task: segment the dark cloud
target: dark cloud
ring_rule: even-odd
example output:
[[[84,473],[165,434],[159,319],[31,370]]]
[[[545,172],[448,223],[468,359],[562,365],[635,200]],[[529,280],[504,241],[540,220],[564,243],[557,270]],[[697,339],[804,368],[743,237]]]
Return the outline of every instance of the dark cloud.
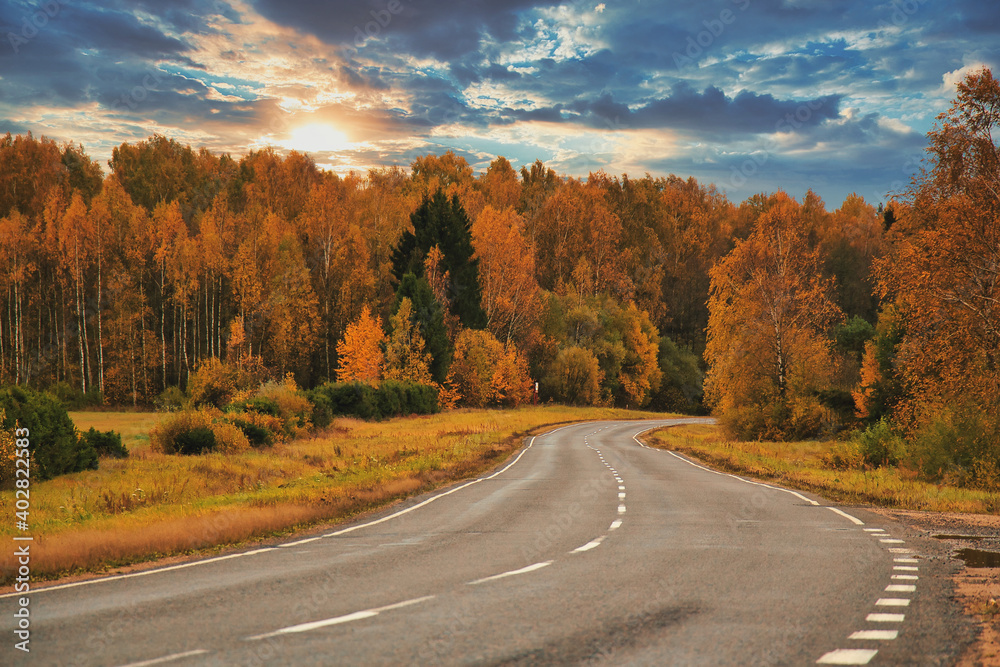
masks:
[[[492,2],[488,0],[468,0],[460,4],[439,0],[256,0],[254,6],[263,15],[281,24],[291,26],[336,45],[381,47],[422,56],[431,55],[444,60],[452,60],[478,50],[483,37],[487,35],[502,42],[514,39],[519,23],[519,12],[536,7],[550,7],[550,2],[534,0],[508,0],[504,2]]]
[[[797,131],[814,127],[839,116],[840,96],[829,96],[803,101],[779,100],[769,94],[759,94],[744,90],[731,99],[716,87],[710,87],[699,93],[684,82],[674,86],[671,96],[646,102],[631,110],[627,104],[614,100],[610,94],[604,94],[593,100],[578,100],[567,106],[517,113],[520,119],[543,116],[547,119],[586,124],[591,127],[610,129],[647,129],[652,128],[675,129],[707,133],[715,136]]]

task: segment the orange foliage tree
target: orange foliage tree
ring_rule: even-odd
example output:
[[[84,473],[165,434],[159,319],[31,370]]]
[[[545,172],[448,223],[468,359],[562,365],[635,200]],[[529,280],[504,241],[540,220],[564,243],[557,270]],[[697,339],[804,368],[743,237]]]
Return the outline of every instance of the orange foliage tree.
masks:
[[[523,345],[529,338],[531,329],[539,317],[541,306],[540,289],[535,279],[535,264],[533,250],[522,235],[523,219],[511,208],[497,210],[491,205],[486,205],[472,227],[473,243],[478,260],[482,290],[482,305],[487,317],[487,328],[500,340],[508,344],[515,341]]]
[[[986,68],[970,73],[957,87],[957,98],[929,134],[928,168],[915,178],[906,196],[893,206],[895,222],[889,236],[891,251],[879,265],[879,284],[884,298],[894,299],[897,310],[906,317],[906,332],[900,347],[901,368],[913,396],[900,418],[908,428],[925,426],[951,405],[964,405],[973,413],[993,416],[993,429],[1000,434],[996,417],[1000,404],[1000,213],[1000,152],[995,133],[1000,125],[1000,84]]]
[[[337,345],[337,352],[339,359],[338,380],[342,382],[361,382],[375,386],[381,379],[384,358],[382,348],[385,337],[380,317],[373,317],[370,307],[365,305],[358,320],[347,326],[344,337]]]
[[[819,406],[812,392],[829,384],[834,363],[829,335],[830,327],[843,316],[831,299],[831,281],[821,277],[819,252],[810,249],[799,231],[799,205],[782,192],[759,220],[749,239],[741,243],[712,270],[708,336],[706,355],[709,366],[705,389],[710,402],[734,432],[743,437],[782,438],[791,435],[805,435],[817,429]]]

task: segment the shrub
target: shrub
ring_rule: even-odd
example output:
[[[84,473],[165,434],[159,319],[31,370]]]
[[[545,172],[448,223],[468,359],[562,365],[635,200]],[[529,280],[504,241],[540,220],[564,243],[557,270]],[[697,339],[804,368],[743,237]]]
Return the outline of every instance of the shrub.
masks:
[[[333,415],[330,398],[325,392],[314,389],[307,394],[308,399],[312,405],[312,411],[311,420],[314,426],[318,428],[325,428],[332,422]]]
[[[38,479],[50,479],[54,476],[98,468],[98,456],[92,445],[79,437],[65,407],[54,397],[45,393],[35,392],[16,385],[0,389],[0,406],[4,411],[2,429],[11,430],[19,426],[30,430],[29,442],[35,467],[32,471],[32,476]]]
[[[153,428],[150,433],[151,446],[157,451],[167,454],[176,454],[193,455],[217,450],[224,453],[236,453],[250,448],[249,440],[237,426],[222,420],[219,410],[203,410],[183,411],[165,420]]]
[[[327,413],[331,417],[339,415],[379,420],[395,416],[414,414],[432,414],[439,411],[437,387],[427,385],[391,380],[374,387],[357,382],[353,383],[328,383],[317,388],[311,393],[314,403],[313,411],[321,410],[321,420]]]
[[[211,428],[204,426],[200,426],[177,434],[173,443],[176,453],[184,455],[195,455],[214,450],[216,445],[215,434]]]
[[[188,411],[179,412],[156,425],[150,432],[150,441],[152,449],[167,454],[181,453],[178,444],[178,439],[185,433],[202,428],[210,429],[214,416],[206,410]]]
[[[880,467],[897,466],[905,454],[905,446],[902,438],[894,430],[889,422],[883,418],[859,433],[855,439],[858,452],[866,465],[873,467]]]
[[[251,446],[247,437],[241,429],[231,423],[223,422],[214,422],[210,428],[213,435],[216,451],[226,454],[235,454],[248,450]]]
[[[284,432],[287,436],[294,437],[311,428],[311,418],[313,407],[307,395],[298,389],[293,380],[287,377],[284,383],[268,382],[260,386],[255,397],[251,403],[260,401],[260,405],[273,406],[276,411],[267,413],[280,418]]]
[[[7,487],[16,477],[16,471],[17,449],[13,431],[6,429],[0,429],[0,488]],[[0,408],[0,423],[4,418],[3,412]]]
[[[114,431],[101,432],[92,427],[87,432],[81,434],[81,438],[90,444],[94,449],[99,457],[103,457],[120,459],[127,458],[129,453],[122,441],[120,434]]]
[[[256,396],[240,405],[245,411],[268,415],[277,417],[281,415],[281,411],[276,400],[262,396]]]
[[[188,400],[186,394],[178,386],[170,386],[161,392],[154,400],[154,407],[159,411],[172,412],[182,409]]]
[[[835,442],[828,451],[822,457],[825,466],[829,468],[840,470],[859,469],[863,467],[865,463],[864,457],[861,453],[857,442],[853,440]]]
[[[268,447],[280,440],[284,439],[283,423],[281,417],[250,411],[243,413],[230,413],[226,415],[226,421],[234,425],[243,432],[252,447]]]
[[[1000,485],[997,472],[1000,467],[1000,448],[996,447],[1000,439],[1000,415],[994,405],[991,411],[968,401],[946,405],[930,423],[913,433],[905,462],[917,471],[924,480],[977,488],[992,489]]]
[[[259,357],[246,357],[235,363],[225,363],[214,357],[204,361],[190,377],[187,388],[193,407],[210,406],[221,408],[231,403],[240,391],[250,390],[259,386],[268,379],[269,374]]]

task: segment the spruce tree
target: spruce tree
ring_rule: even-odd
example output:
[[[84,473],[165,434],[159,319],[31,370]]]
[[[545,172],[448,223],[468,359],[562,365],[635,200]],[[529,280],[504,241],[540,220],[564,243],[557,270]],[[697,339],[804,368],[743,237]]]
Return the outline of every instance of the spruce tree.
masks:
[[[432,198],[426,199],[411,216],[413,231],[404,233],[393,254],[393,273],[401,281],[406,274],[411,273],[418,278],[424,277],[424,260],[432,247],[438,246],[444,255],[444,269],[448,271],[451,277],[449,288],[450,308],[466,328],[480,329],[485,327],[487,319],[481,305],[481,291],[479,282],[478,261],[474,256],[470,222],[456,195],[450,201],[440,189]]]

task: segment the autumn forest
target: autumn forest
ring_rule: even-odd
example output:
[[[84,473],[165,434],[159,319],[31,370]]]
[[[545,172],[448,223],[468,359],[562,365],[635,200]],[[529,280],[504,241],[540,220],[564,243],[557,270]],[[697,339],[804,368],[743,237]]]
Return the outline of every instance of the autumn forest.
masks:
[[[992,132],[1000,125],[1000,84],[984,69],[959,84],[956,101],[928,135],[927,161],[908,189],[879,204],[853,194],[840,203],[823,202],[812,190],[797,197],[780,190],[733,203],[713,186],[690,178],[590,174],[585,180],[562,176],[539,161],[518,171],[500,156],[480,175],[454,152],[419,157],[408,170],[392,167],[342,177],[319,168],[306,154],[259,150],[237,159],[157,136],[115,148],[106,173],[81,147],[26,135],[0,137],[0,383],[47,390],[66,402],[138,406],[179,404],[225,368],[310,389],[331,382],[409,382],[436,389],[442,407],[516,405],[533,400],[537,381],[540,400],[716,414],[735,437],[778,439],[832,437],[855,429],[870,464],[908,459],[925,476],[976,486],[1000,479],[1000,155]]]

